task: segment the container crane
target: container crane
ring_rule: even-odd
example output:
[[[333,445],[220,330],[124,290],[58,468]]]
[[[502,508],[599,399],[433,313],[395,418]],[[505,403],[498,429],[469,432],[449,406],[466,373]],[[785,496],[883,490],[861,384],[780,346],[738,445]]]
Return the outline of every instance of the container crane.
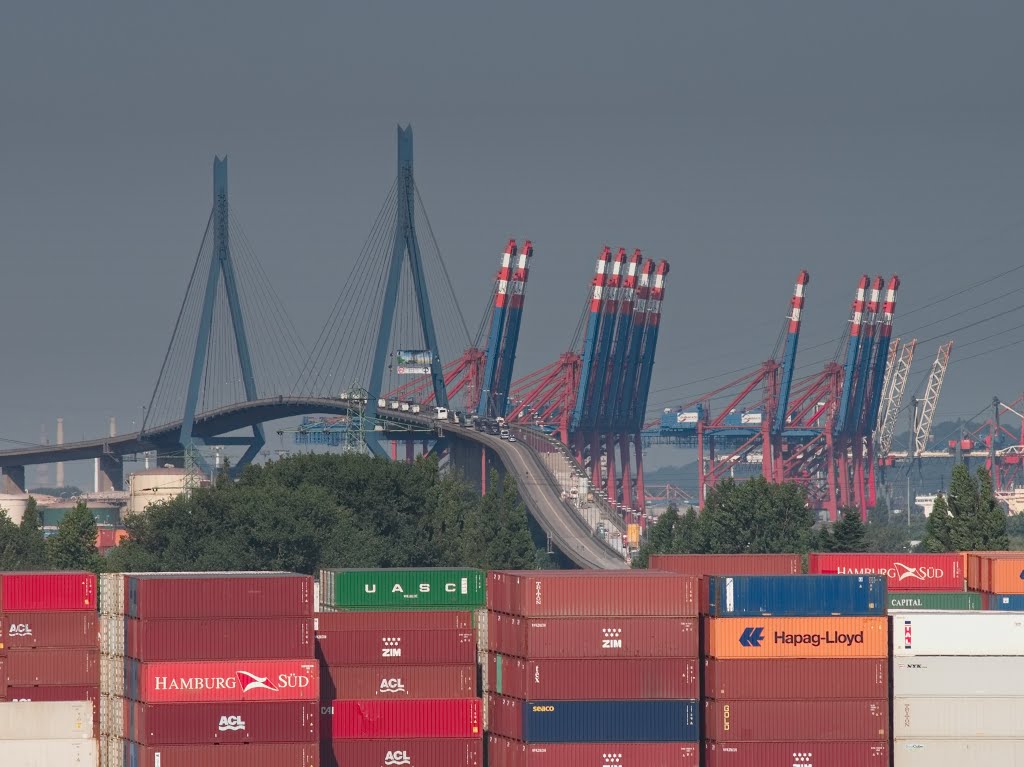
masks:
[[[485,361],[481,395],[478,405],[478,415],[483,416],[495,415],[495,383],[501,359],[503,342],[505,335],[505,322],[507,310],[509,284],[511,279],[511,264],[517,253],[517,245],[515,239],[510,239],[502,256],[500,267],[496,280],[496,288],[494,306],[492,312],[490,332]]]
[[[602,315],[602,303],[611,255],[610,248],[605,247],[598,259],[592,284],[592,292],[586,333],[581,357],[582,361],[579,379],[579,385],[569,430],[577,434],[582,424],[587,397],[592,393],[592,375],[595,352]],[[577,452],[582,453],[580,448]]]
[[[898,349],[898,356],[891,375],[891,383],[883,400],[880,418],[880,424],[875,434],[877,455],[883,462],[888,463],[897,420],[902,404],[916,348],[916,338],[899,348],[898,341],[893,347]]]
[[[860,280],[854,301],[844,374],[837,414],[833,426],[833,434],[837,436],[846,433],[848,415],[851,404],[851,397],[854,385],[865,307],[865,296],[870,281],[868,275],[863,275]]]
[[[531,241],[527,240],[518,254],[518,261],[511,281],[508,305],[505,336],[496,376],[495,413],[502,416],[506,415],[509,395],[521,326],[530,261],[533,255],[533,247]]]
[[[932,425],[947,368],[949,363],[953,341],[951,340],[939,347],[930,372],[924,397],[921,401],[913,436],[914,442],[912,456],[919,455],[924,452],[931,434]]]

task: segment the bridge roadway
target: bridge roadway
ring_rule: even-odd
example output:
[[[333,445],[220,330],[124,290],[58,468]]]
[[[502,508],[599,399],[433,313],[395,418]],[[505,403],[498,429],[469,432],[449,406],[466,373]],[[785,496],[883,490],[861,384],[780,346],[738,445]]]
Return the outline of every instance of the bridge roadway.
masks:
[[[446,422],[438,423],[423,415],[389,410],[378,413],[378,419],[395,429],[442,432],[448,438],[469,441],[492,450],[517,480],[519,492],[531,514],[557,547],[574,563],[586,569],[622,569],[628,565],[613,550],[593,535],[585,522],[568,502],[562,499],[558,484],[531,448],[522,442],[510,443],[495,436],[464,428],[452,427]],[[158,453],[180,451],[177,441],[181,426],[179,420],[146,431],[59,445],[29,446],[0,451],[0,468],[121,456],[152,450]],[[227,406],[196,416],[193,434],[198,437],[211,438],[257,424],[295,416],[318,414],[348,415],[349,405],[341,399],[279,396]]]

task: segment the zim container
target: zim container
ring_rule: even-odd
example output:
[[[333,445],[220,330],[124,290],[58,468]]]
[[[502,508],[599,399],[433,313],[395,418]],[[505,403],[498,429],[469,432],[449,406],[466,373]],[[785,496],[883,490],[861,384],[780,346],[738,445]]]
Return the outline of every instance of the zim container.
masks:
[[[143,661],[214,660],[240,659],[284,659],[314,657],[314,636],[311,618],[297,616],[270,618],[217,618],[142,620],[129,618],[125,623],[127,656]]]
[[[960,612],[917,611],[892,613],[892,651],[894,656],[936,656],[943,655],[998,656],[1024,655],[1024,616],[1012,613],[994,611]]]
[[[126,724],[127,734],[130,739],[142,745],[263,743],[316,742],[319,738],[320,705],[314,701],[288,702],[195,703],[149,704],[128,702]]]
[[[125,740],[120,743],[123,750],[123,767],[317,767],[319,760],[319,743],[246,744],[242,745],[194,745],[144,746]]]
[[[731,700],[824,700],[879,699],[889,697],[889,662],[886,657],[874,658],[833,658],[705,659],[704,664],[704,697]]]
[[[887,698],[872,700],[806,700],[798,701],[776,700],[708,700],[704,702],[705,724],[704,737],[718,742],[862,741],[888,741],[889,705]]]
[[[787,576],[712,576],[708,578],[708,615],[720,617],[770,616],[873,616],[886,614],[886,577],[877,575]]]
[[[482,710],[480,698],[467,699],[445,699],[337,700],[333,701],[332,736],[335,740],[356,739],[407,738],[482,738]]]
[[[321,633],[379,630],[465,630],[474,629],[474,614],[468,611],[454,610],[434,611],[424,610],[406,611],[375,611],[367,612],[347,611],[319,612],[314,615],[314,629]]]
[[[983,595],[975,592],[961,591],[953,592],[896,592],[888,594],[888,607],[889,611],[904,610],[978,610],[983,609]]]
[[[804,573],[801,555],[791,554],[734,554],[728,555],[706,554],[660,554],[649,556],[649,568],[696,576],[729,575],[796,575]]]
[[[385,765],[389,767],[483,767],[483,742],[479,737],[467,738],[396,739],[330,740],[322,742],[320,767],[348,767]]]
[[[980,697],[970,698],[948,697],[901,697],[897,695],[893,700],[893,736],[898,739],[919,738],[1024,738],[1024,697]]]
[[[1007,595],[989,594],[984,595],[985,601],[985,609],[991,610],[1010,611],[1024,611],[1024,594],[1011,594]]]
[[[477,649],[476,632],[471,629],[415,630],[397,629],[386,629],[351,631],[325,631],[321,629],[316,634],[316,654],[323,664],[333,666],[386,663],[395,665],[462,664],[475,662]]]
[[[695,699],[700,697],[699,667],[697,658],[625,659],[585,659],[579,660],[549,659],[529,660],[490,653],[488,657],[488,692],[528,700],[642,700]]]
[[[347,569],[323,571],[321,599],[325,605],[351,610],[470,610],[485,605],[486,580],[484,572],[476,569],[408,568],[404,569]]]
[[[892,666],[892,687],[894,695],[905,697],[993,697],[1014,697],[1022,694],[1021,686],[1024,679],[1024,655],[1013,657],[987,656],[928,656],[894,659]]]
[[[490,611],[488,615],[487,641],[491,650],[505,654],[536,659],[551,658],[694,657],[698,654],[698,618],[648,617],[582,618],[527,618]]]
[[[792,742],[738,742],[722,743],[711,741],[705,742],[705,753],[706,767],[889,767],[889,745],[886,741],[832,742],[823,742],[813,739],[808,741]]]
[[[15,573],[0,573],[0,612],[52,611],[57,610],[85,610],[92,611],[96,609],[97,580],[95,574],[84,572],[45,572]]]
[[[529,744],[489,734],[487,740],[488,762],[490,767],[606,767],[698,767],[700,759],[700,749],[697,743],[585,743]]]
[[[815,574],[874,574],[885,575],[888,580],[888,591],[963,591],[965,586],[964,558],[959,554],[891,554],[811,553],[809,557],[809,571]]]
[[[219,618],[252,617],[260,618],[297,616],[310,618],[313,613],[312,577],[290,573],[265,572],[261,573],[138,574],[128,576],[126,587],[127,616],[135,618]]]
[[[100,684],[100,658],[98,649],[76,648],[13,649],[7,653],[6,671],[8,687],[17,686],[92,686]]]
[[[0,615],[0,654],[7,649],[73,647],[99,647],[98,615],[92,611],[54,611],[52,612],[8,612]]]
[[[253,660],[144,663],[128,658],[125,662],[125,697],[141,702],[156,703],[319,700],[319,667],[315,660],[307,659],[281,660]]]
[[[336,699],[354,700],[376,698],[431,698],[435,699],[454,698],[471,698],[477,696],[477,667],[474,663],[463,665],[399,666],[376,665],[370,666],[321,667],[321,701],[328,703]]]
[[[860,657],[884,658],[888,655],[889,641],[888,619],[884,617],[821,617],[801,618],[752,617],[748,618],[706,618],[705,649],[707,657],[724,658],[827,658]]]

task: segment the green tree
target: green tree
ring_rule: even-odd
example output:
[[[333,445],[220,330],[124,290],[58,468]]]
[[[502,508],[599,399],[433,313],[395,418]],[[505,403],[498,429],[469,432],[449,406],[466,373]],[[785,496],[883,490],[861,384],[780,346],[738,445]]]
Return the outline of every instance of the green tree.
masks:
[[[648,531],[642,544],[632,560],[632,567],[637,568],[647,568],[651,554],[678,553],[674,546],[676,528],[680,520],[678,508],[674,505],[670,505],[658,518]]]
[[[932,553],[947,552],[955,550],[951,535],[951,529],[953,522],[946,496],[938,495],[926,523],[926,533],[920,547],[923,551]]]
[[[807,505],[805,489],[794,483],[771,484],[761,476],[739,483],[729,479],[715,486],[708,494],[701,516],[701,528],[707,553],[803,553],[808,551],[813,540],[814,517]]]
[[[698,512],[691,506],[679,518],[674,527],[671,545],[668,551],[672,553],[691,554],[704,553],[706,549]]]
[[[495,569],[532,569],[536,562],[535,548],[530,534],[525,507],[519,497],[515,480],[510,473],[506,475],[503,482],[499,481],[497,473],[492,471],[487,494],[482,501],[486,519],[490,521],[493,532],[489,542],[487,559],[489,567]]]
[[[49,565],[46,541],[41,528],[37,503],[34,497],[30,496],[27,503],[19,528],[20,538],[21,569],[30,570],[38,570],[45,569]]]
[[[860,513],[857,509],[848,507],[840,510],[840,518],[832,528],[833,551],[840,552],[858,553],[867,551],[868,547],[865,527],[861,520]]]
[[[19,527],[10,519],[5,509],[0,508],[0,571],[21,570],[21,544]]]
[[[1007,516],[1001,505],[995,497],[991,475],[983,468],[979,468],[977,472],[979,488],[979,503],[975,542],[978,550],[1000,551],[1009,549],[1010,543],[1007,526]]]
[[[96,548],[97,529],[93,515],[84,502],[79,502],[61,521],[55,535],[47,541],[50,566],[58,570],[86,570],[98,572],[102,569],[102,560]]]

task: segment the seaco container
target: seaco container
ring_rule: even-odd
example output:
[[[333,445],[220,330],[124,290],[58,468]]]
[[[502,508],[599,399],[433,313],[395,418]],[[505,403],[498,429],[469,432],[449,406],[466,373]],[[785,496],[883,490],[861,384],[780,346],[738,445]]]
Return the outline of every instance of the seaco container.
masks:
[[[804,700],[798,701],[776,700],[708,700],[704,702],[705,724],[704,737],[720,743],[727,742],[775,741],[781,742],[802,741],[888,741],[889,719],[889,704],[887,698],[873,700]]]
[[[480,738],[483,730],[481,700],[472,699],[366,700],[333,700],[332,739],[430,738]]]
[[[83,610],[94,611],[96,607],[97,580],[95,574],[84,572],[10,572],[0,574],[0,612],[52,611],[57,610]]]
[[[136,702],[128,704],[126,719],[127,737],[142,745],[265,743],[313,742],[319,739],[319,704],[314,701],[295,701],[291,702],[242,702],[226,706],[220,703],[186,704],[145,704]]]
[[[316,654],[323,664],[333,666],[389,663],[394,665],[463,664],[475,662],[477,649],[475,630],[468,629],[410,630],[386,629],[351,631],[316,631]]]
[[[750,618],[708,618],[705,636],[705,653],[710,658],[829,658],[860,657],[883,658],[887,656],[889,643],[888,619],[884,617],[829,617],[795,618],[754,617]]]
[[[242,745],[195,745],[145,746],[126,740],[122,741],[124,767],[317,767],[319,760],[319,744],[313,743],[246,744]]]
[[[287,616],[311,617],[313,613],[313,582],[311,577],[290,573],[259,573],[138,574],[126,577],[127,616],[135,618],[227,618],[246,617],[265,618]]]
[[[649,570],[608,571],[493,571],[488,574],[488,608],[500,612],[527,617],[659,616],[693,617],[697,615],[697,581],[696,577]]]
[[[584,659],[580,660],[548,659],[529,660],[490,653],[488,657],[488,691],[507,696],[528,700],[640,700],[695,699],[700,697],[699,666],[696,658],[626,659]]]
[[[987,767],[1015,767],[1024,763],[1024,739],[995,739],[987,738],[933,739],[914,738],[902,740],[896,740],[893,744],[893,763],[895,767],[969,767],[976,765]]]
[[[712,576],[708,578],[708,615],[720,617],[768,616],[827,616],[831,615],[870,616],[886,614],[886,577],[877,575],[789,576]]]
[[[223,660],[240,658],[255,659],[282,659],[314,657],[314,639],[312,619],[307,617],[269,617],[265,618],[220,618],[142,620],[130,619],[125,621],[126,655],[142,661]]]
[[[489,729],[493,734],[529,743],[607,743],[630,742],[697,742],[700,736],[698,700],[632,701],[525,701],[490,693],[488,697]]]
[[[329,701],[337,699],[354,700],[376,698],[471,698],[477,695],[477,668],[474,662],[466,665],[396,666],[381,665],[367,666],[321,667],[321,701]]]
[[[77,702],[12,702],[0,703],[0,741],[16,740],[67,739],[87,739],[93,737],[93,706],[90,702],[81,701]],[[0,747],[0,752],[6,751],[6,743]]]
[[[596,618],[526,618],[490,611],[488,615],[487,641],[490,649],[504,654],[536,659],[547,658],[693,657],[698,654],[698,618],[622,617]]]
[[[727,575],[797,575],[804,572],[800,554],[732,554],[728,555],[706,554],[660,554],[649,556],[649,568],[696,576]]]
[[[803,658],[739,659],[705,659],[704,664],[704,697],[727,700],[819,700],[885,699],[889,693],[889,660],[884,657],[874,658],[827,658],[807,659]]]
[[[326,741],[322,744],[321,767],[355,767],[359,765],[374,766],[378,765],[410,767],[483,767],[483,741],[478,738],[385,739],[342,740]]]
[[[0,615],[0,652],[9,649],[32,648],[79,647],[98,647],[99,643],[98,615],[92,611],[54,611],[52,612],[8,612]]]
[[[916,612],[892,612],[893,656],[935,656],[942,655],[999,656],[1024,655],[1024,615],[999,611],[955,612],[916,611]]]
[[[892,663],[892,687],[894,695],[906,697],[1014,697],[1022,694],[1021,683],[1024,678],[1024,655],[1012,657],[988,656],[927,656],[897,659]]]
[[[815,574],[879,574],[888,577],[888,591],[963,591],[965,586],[964,558],[959,554],[855,554],[845,553],[831,554],[811,553],[809,557],[809,571]]]
[[[322,587],[321,599],[326,605],[349,610],[470,610],[485,605],[486,578],[484,572],[475,569],[407,568],[403,569],[345,569],[325,571],[326,595]]]
[[[1020,594],[998,595],[1000,594],[984,594],[985,602],[985,609],[991,610],[1012,611],[1024,611],[1024,595]]]
[[[705,753],[706,767],[889,767],[889,747],[886,741],[824,742],[813,739],[809,741],[789,742],[736,742],[722,743],[711,741],[705,742]]]
[[[467,611],[452,610],[436,611],[423,610],[407,611],[383,611],[361,612],[351,611],[319,612],[314,615],[314,629],[320,633],[378,630],[466,630],[474,628],[474,613]]]
[[[904,610],[978,610],[983,609],[983,595],[975,592],[957,591],[953,592],[896,592],[888,594],[888,607],[889,611]]]
[[[125,662],[125,697],[140,702],[155,703],[318,700],[319,692],[319,667],[314,659],[175,662],[144,663],[128,658]]]
[[[8,686],[85,686],[100,685],[100,664],[99,649],[77,648],[20,649],[8,651],[6,666],[7,682]]]
[[[489,734],[487,740],[488,762],[490,767],[605,767],[699,767],[699,746],[694,743],[580,743],[535,744],[525,743]]]
[[[970,698],[948,697],[903,697],[896,695],[893,699],[893,735],[896,739],[919,738],[1024,738],[1024,697],[980,697]]]

